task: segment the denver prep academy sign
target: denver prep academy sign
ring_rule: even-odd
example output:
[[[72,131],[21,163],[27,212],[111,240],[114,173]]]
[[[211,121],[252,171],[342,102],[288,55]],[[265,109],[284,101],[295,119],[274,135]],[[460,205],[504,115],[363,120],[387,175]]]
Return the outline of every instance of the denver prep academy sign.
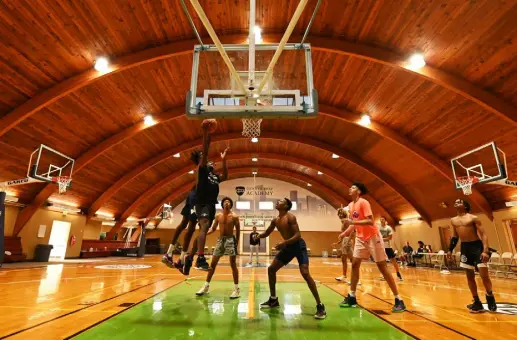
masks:
[[[259,195],[268,196],[272,196],[274,192],[273,188],[271,187],[265,187],[259,186],[251,187],[237,186],[235,189],[237,194],[240,196],[244,195],[249,196],[255,196],[253,195],[261,196]]]

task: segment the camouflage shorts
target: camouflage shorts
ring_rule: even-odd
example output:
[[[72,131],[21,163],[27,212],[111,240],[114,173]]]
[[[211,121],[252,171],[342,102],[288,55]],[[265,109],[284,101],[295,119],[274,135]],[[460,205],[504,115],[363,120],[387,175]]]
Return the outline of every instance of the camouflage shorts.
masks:
[[[214,256],[221,256],[225,255],[232,256],[237,256],[236,240],[234,236],[224,236],[218,238],[214,251]]]

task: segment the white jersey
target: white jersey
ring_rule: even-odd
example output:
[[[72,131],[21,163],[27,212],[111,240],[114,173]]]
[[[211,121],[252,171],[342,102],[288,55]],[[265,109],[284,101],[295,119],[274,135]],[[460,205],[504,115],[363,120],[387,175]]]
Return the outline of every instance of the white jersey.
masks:
[[[384,228],[381,224],[379,227],[379,229],[383,238],[386,238],[393,234],[393,229],[388,225],[387,224]],[[392,248],[391,241],[392,240],[385,240],[384,243],[384,247],[387,248]]]

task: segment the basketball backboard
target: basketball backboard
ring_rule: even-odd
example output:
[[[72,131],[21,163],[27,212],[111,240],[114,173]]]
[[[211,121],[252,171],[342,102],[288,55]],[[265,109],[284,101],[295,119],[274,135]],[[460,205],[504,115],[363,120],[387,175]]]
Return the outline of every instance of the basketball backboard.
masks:
[[[453,172],[455,187],[457,189],[464,189],[465,186],[480,184],[494,184],[510,186],[515,186],[514,182],[507,180],[508,173],[505,153],[498,147],[495,142],[490,142],[451,159],[451,164]]]
[[[195,119],[218,118],[224,119],[261,118],[313,118],[317,116],[318,108],[317,92],[313,86],[311,49],[310,44],[286,44],[271,73],[266,72],[280,44],[256,44],[251,55],[249,45],[221,45],[236,71],[234,75],[225,64],[224,57],[219,52],[215,45],[195,45],[194,50],[191,87],[187,95],[187,117]]]

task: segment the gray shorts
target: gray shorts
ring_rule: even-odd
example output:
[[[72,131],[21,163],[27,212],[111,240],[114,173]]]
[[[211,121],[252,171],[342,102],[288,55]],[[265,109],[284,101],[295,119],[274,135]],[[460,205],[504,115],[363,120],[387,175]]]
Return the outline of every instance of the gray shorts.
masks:
[[[224,236],[218,238],[214,251],[214,256],[221,256],[225,255],[232,256],[236,256],[237,254],[237,248],[235,236]]]

